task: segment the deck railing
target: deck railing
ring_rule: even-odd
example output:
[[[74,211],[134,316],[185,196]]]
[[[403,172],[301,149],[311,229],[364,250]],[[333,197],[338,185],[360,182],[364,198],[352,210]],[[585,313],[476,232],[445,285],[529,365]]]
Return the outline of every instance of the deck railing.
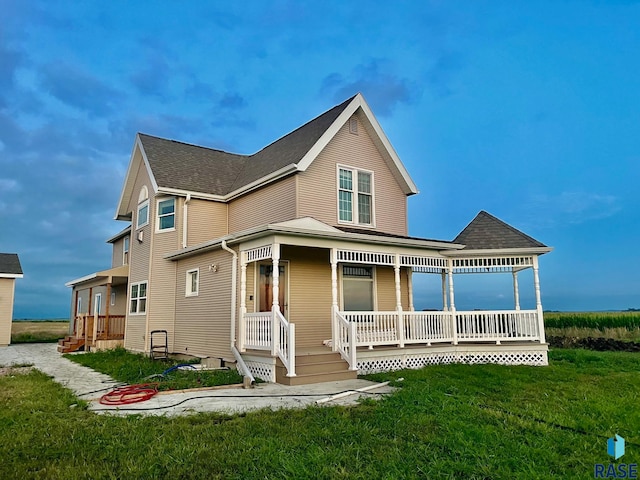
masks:
[[[273,356],[278,356],[281,360],[287,369],[287,376],[295,376],[295,325],[286,320],[279,310],[275,312],[266,312],[246,313],[240,320],[243,324],[239,331],[243,334],[242,343],[243,349],[263,350],[270,351]]]
[[[356,323],[348,321],[341,312],[336,312],[335,316],[336,328],[335,351],[339,352],[342,358],[348,363],[351,370],[356,369]]]
[[[102,315],[80,314],[76,317],[75,328],[75,337],[82,338],[90,342],[97,340],[119,340],[124,339],[126,319],[126,315]]]
[[[337,332],[337,349],[347,357],[347,342],[355,341],[355,347],[370,347],[386,345],[403,346],[407,344],[421,344],[471,342],[494,342],[498,344],[507,341],[540,341],[538,315],[536,310],[515,310],[513,311],[459,311],[455,312],[437,311],[411,312],[337,312],[335,320]],[[348,334],[353,329],[353,339]]]

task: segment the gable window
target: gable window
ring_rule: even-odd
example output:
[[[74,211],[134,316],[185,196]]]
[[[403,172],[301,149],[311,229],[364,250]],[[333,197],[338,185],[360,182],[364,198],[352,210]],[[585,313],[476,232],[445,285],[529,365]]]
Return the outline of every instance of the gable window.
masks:
[[[149,202],[147,199],[138,205],[137,214],[137,228],[140,228],[148,224],[149,208]]]
[[[147,289],[148,282],[144,281],[131,284],[130,307],[129,313],[133,314],[142,314],[146,313]]]
[[[186,276],[186,296],[197,296],[199,288],[199,269],[193,269],[187,271]]]
[[[374,311],[374,271],[372,266],[354,265],[344,265],[342,273],[343,295],[343,306],[345,311]]]
[[[338,167],[338,208],[339,222],[344,223],[352,223],[362,225],[373,225],[373,173],[366,171],[345,167]]]
[[[123,242],[123,265],[128,265],[129,261],[129,256],[130,238],[129,236],[125,236]]]
[[[158,214],[157,229],[159,231],[175,229],[175,198],[158,201],[157,216]]]

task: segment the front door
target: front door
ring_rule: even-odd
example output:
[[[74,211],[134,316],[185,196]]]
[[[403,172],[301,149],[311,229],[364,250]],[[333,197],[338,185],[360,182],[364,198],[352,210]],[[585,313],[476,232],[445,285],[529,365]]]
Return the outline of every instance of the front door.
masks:
[[[259,273],[258,278],[258,311],[262,312],[271,311],[273,300],[273,265],[270,263],[260,263],[258,266]],[[279,291],[278,300],[280,311],[284,317],[288,319],[288,265],[285,261],[279,264]]]

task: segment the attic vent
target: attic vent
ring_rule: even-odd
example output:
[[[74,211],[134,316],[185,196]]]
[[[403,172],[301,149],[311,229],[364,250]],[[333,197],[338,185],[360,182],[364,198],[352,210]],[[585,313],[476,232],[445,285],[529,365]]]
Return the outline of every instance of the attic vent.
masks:
[[[358,135],[358,123],[357,118],[353,117],[351,117],[349,121],[349,131],[351,134]]]

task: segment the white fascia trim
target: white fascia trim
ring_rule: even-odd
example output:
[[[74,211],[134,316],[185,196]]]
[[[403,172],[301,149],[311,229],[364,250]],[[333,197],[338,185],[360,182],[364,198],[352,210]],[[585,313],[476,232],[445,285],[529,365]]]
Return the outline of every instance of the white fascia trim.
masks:
[[[139,134],[136,134],[136,138],[130,159],[125,180],[114,218],[116,220],[125,220],[130,219],[127,215],[127,213],[122,211],[124,198],[127,192],[131,195],[133,191],[133,180],[130,176],[133,170],[135,162],[137,168],[137,162],[133,161],[135,157],[136,149],[140,149],[141,156],[149,177],[151,181],[154,193],[158,193],[158,186],[151,170],[150,165],[142,144]]]
[[[363,112],[372,126],[399,172],[406,184],[408,194],[417,194],[418,190],[388,139],[362,95],[359,92],[352,101],[343,111],[309,151],[305,155],[298,163],[298,170],[305,171],[352,115],[356,112],[358,108],[362,108]]]
[[[71,281],[66,283],[65,284],[66,287],[71,287],[84,282],[94,279],[98,277],[97,273],[93,273],[93,274],[88,275]]]
[[[213,249],[219,248],[223,240],[233,244],[247,241],[261,237],[279,233],[305,237],[347,240],[356,240],[362,243],[398,246],[427,248],[441,252],[442,249],[462,249],[463,245],[432,241],[376,236],[361,234],[342,232],[329,232],[271,225],[266,225],[223,237],[181,250],[164,255],[164,259],[175,260]]]
[[[171,188],[167,187],[159,187],[157,191],[158,194],[164,194],[174,196],[186,197],[190,195],[194,199],[198,199],[211,200],[221,202],[226,201],[224,196],[217,195],[198,192],[180,189]]]
[[[228,201],[262,186],[300,170],[296,164],[290,164],[261,178],[227,194],[224,199]]]
[[[508,255],[540,255],[551,252],[554,249],[551,247],[534,247],[530,248],[522,248],[484,249],[468,250],[446,251],[440,252],[443,256],[458,257],[491,257],[499,255],[501,256]]]
[[[14,274],[4,273],[0,273],[0,278],[6,278],[10,279],[23,278],[23,274]]]

